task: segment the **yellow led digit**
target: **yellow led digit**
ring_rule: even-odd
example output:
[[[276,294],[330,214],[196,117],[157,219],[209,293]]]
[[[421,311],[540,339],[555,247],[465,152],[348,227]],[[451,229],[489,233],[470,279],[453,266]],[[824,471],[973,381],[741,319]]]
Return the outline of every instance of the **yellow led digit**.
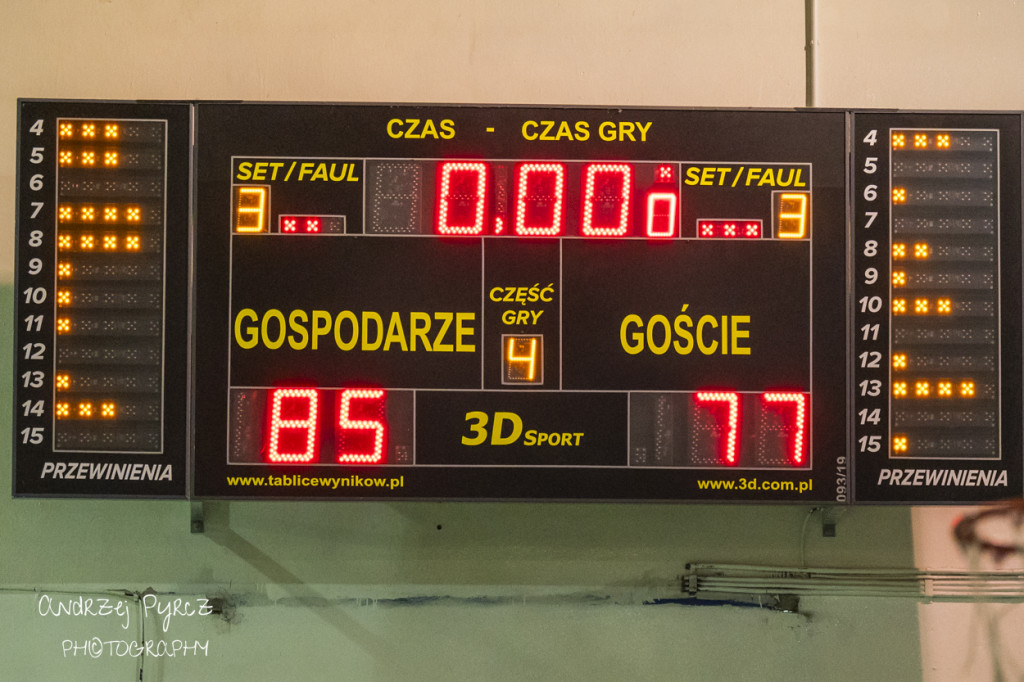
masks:
[[[904,259],[906,256],[906,244],[897,242],[893,244],[893,259],[896,260]]]
[[[543,384],[542,345],[542,335],[509,335],[503,337],[503,361],[502,384]]]
[[[906,189],[901,187],[893,188],[893,203],[897,204],[901,204],[906,203],[907,195]]]
[[[904,435],[897,435],[893,437],[893,449],[894,453],[906,453],[908,450],[908,437]]]
[[[112,402],[102,402],[100,410],[100,416],[103,418],[116,418],[116,404]]]
[[[901,133],[893,133],[892,138],[892,145],[893,149],[901,149],[905,148],[906,138],[905,134]]]
[[[808,193],[800,193],[778,192],[775,196],[776,236],[781,239],[800,239],[807,237],[808,211]]]
[[[914,244],[914,257],[917,259],[925,259],[929,258],[931,253],[930,249],[929,244],[923,242],[919,242]]]
[[[893,314],[897,315],[905,313],[907,309],[906,300],[904,299],[893,299]]]
[[[942,149],[948,149],[950,146],[950,134],[938,134],[936,137],[936,147]]]
[[[235,191],[236,198],[235,205],[236,218],[235,223],[235,233],[261,233],[266,231],[267,222],[267,200],[268,188],[264,186],[236,186]]]
[[[892,362],[894,370],[903,370],[907,368],[908,364],[907,355],[902,353],[893,355]]]
[[[57,390],[69,390],[71,386],[70,376],[66,373],[60,373],[55,376],[55,386]]]

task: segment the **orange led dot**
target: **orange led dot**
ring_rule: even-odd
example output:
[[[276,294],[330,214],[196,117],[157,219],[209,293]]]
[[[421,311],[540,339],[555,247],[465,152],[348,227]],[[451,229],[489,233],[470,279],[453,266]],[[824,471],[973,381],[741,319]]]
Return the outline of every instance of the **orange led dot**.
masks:
[[[82,402],[78,404],[78,416],[81,418],[91,418],[93,415],[93,404],[90,402]]]
[[[72,301],[72,294],[70,290],[64,289],[58,291],[57,297],[57,301],[59,306],[67,306],[71,305]]]
[[[936,148],[948,149],[950,146],[950,134],[938,134],[936,137]]]
[[[893,276],[893,285],[897,287],[903,286],[907,283],[907,279],[905,271],[894,271]]]
[[[83,221],[94,221],[96,213],[94,206],[83,206],[80,211],[80,219]]]
[[[914,244],[914,257],[918,259],[925,259],[929,258],[930,254],[930,248],[929,244],[923,242],[919,242]]]
[[[57,402],[55,405],[55,414],[58,419],[66,418],[70,416],[70,404],[66,402]]]
[[[906,245],[903,243],[893,243],[893,259],[902,259],[906,257]]]
[[[118,210],[116,206],[105,206],[104,209],[104,221],[111,222],[117,221],[118,214]]]
[[[100,412],[101,418],[116,418],[116,407],[115,403],[111,402],[105,402],[101,404]]]
[[[109,150],[104,153],[104,165],[109,167],[118,166],[118,151]]]
[[[96,134],[96,127],[94,123],[83,123],[81,129],[81,136],[84,138],[94,138]]]
[[[127,208],[126,207],[125,216],[126,220],[130,222],[137,222],[140,220],[141,212],[139,206],[132,206]]]
[[[914,134],[914,147],[920,149],[928,147],[928,136],[925,134]]]
[[[893,299],[893,313],[898,315],[906,312],[906,299]]]
[[[953,382],[945,380],[941,380],[937,383],[936,392],[938,397],[951,397],[953,394]]]
[[[116,124],[109,124],[109,123],[104,126],[104,137],[108,139],[117,139],[119,136],[119,126]]]
[[[80,248],[83,250],[92,250],[95,246],[95,239],[94,235],[90,234],[83,234],[80,238]]]
[[[70,318],[63,317],[57,319],[56,331],[60,334],[66,334],[72,332],[72,327]]]
[[[117,239],[116,235],[108,234],[103,236],[103,250],[117,250]]]
[[[68,205],[62,205],[59,209],[58,215],[61,222],[65,222],[69,221],[73,219],[74,211],[72,206]]]
[[[901,149],[905,147],[906,139],[904,133],[894,133],[892,137],[892,145],[894,149]]]
[[[86,150],[81,153],[80,161],[83,166],[90,166],[95,165],[96,155],[94,151],[90,150]]]
[[[136,251],[140,249],[140,236],[132,234],[134,235],[127,235],[125,239],[125,250]]]
[[[905,188],[893,188],[893,203],[897,204],[901,204],[906,202],[907,196],[907,192]]]
[[[59,136],[62,138],[69,138],[73,136],[74,129],[72,123],[61,123],[59,126]]]
[[[61,278],[70,278],[73,274],[73,268],[72,263],[65,261],[58,263],[58,276]]]
[[[62,166],[70,166],[73,162],[73,152],[64,150],[59,153],[59,164]]]
[[[67,373],[62,373],[55,376],[55,386],[57,390],[66,390],[70,389],[70,377]]]
[[[949,314],[952,312],[952,308],[951,299],[938,299],[936,303],[936,309],[939,314]]]
[[[892,362],[894,369],[899,370],[906,369],[908,365],[907,355],[902,353],[893,355]]]
[[[967,398],[971,398],[975,397],[976,391],[975,383],[971,380],[967,380],[960,383],[960,393],[961,397]]]
[[[904,453],[908,451],[908,437],[903,435],[898,435],[893,437],[893,451],[897,453]]]
[[[916,381],[914,391],[916,397],[923,398],[929,397],[931,388],[929,382],[925,381]]]
[[[59,249],[63,250],[67,250],[73,248],[73,239],[71,235],[66,233],[58,235],[58,245]]]
[[[914,306],[914,312],[917,314],[927,314],[929,311],[929,303],[928,299],[915,299]]]
[[[901,381],[893,383],[893,396],[897,398],[907,397],[908,386],[906,382]]]

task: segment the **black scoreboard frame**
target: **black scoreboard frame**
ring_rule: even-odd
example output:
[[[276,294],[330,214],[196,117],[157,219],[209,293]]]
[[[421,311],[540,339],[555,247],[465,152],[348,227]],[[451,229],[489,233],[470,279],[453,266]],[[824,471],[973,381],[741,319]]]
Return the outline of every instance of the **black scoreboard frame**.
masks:
[[[14,429],[14,496],[190,497],[200,499],[546,500],[933,504],[993,501],[1022,495],[1021,248],[1021,113],[191,102],[19,101]],[[910,355],[908,375],[891,368],[894,358]]]

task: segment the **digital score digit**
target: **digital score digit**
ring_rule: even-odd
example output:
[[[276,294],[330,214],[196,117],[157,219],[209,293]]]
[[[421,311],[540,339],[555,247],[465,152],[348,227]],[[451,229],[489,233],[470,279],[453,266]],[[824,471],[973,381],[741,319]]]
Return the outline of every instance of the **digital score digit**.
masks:
[[[626,500],[830,503],[967,503],[1022,495],[1021,258],[1021,114],[948,113],[197,103],[156,105],[25,101],[20,142],[16,494],[180,494],[186,454],[195,498]],[[165,466],[176,484],[155,485]],[[423,136],[400,135],[414,121]]]

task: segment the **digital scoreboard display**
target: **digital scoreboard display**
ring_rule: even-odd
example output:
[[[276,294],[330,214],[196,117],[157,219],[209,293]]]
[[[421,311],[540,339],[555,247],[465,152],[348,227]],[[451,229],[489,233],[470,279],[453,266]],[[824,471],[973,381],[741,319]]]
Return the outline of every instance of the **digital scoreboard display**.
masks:
[[[802,502],[975,502],[1021,495],[1021,115],[1007,114],[447,106],[22,101],[20,110],[15,430],[15,495],[187,495],[199,498],[624,500]]]

